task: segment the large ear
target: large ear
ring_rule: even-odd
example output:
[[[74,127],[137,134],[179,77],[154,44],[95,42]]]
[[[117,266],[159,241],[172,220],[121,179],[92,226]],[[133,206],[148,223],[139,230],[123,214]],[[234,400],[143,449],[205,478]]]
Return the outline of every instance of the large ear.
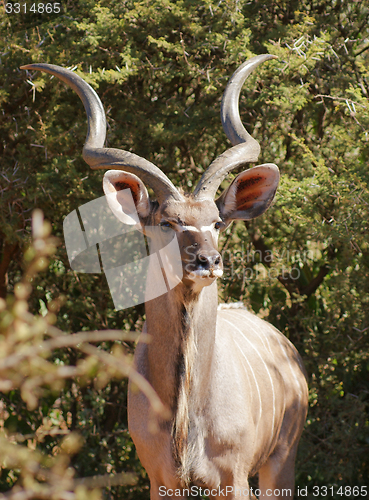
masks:
[[[124,223],[130,225],[134,225],[139,223],[141,219],[145,218],[149,215],[150,209],[150,202],[147,190],[145,186],[142,182],[136,175],[119,170],[110,170],[105,173],[103,180],[103,188],[110,208],[115,216]]]
[[[279,181],[279,170],[277,166],[273,164],[264,164],[252,168],[239,174],[216,201],[222,219],[227,223],[237,219],[246,220],[252,219],[264,213],[270,205],[274,197]]]

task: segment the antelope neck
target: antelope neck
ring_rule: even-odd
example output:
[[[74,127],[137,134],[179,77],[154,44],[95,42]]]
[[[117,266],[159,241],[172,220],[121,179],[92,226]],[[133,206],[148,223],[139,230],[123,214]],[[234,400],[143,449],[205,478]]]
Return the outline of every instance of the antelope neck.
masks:
[[[148,345],[149,380],[161,399],[171,410],[174,416],[177,412],[180,398],[179,393],[184,390],[187,394],[191,389],[191,399],[207,381],[207,374],[211,364],[215,336],[217,307],[217,281],[205,287],[197,294],[193,293],[182,283],[166,294],[146,303],[146,314],[147,332],[153,337]],[[194,382],[192,375],[196,371],[196,388]],[[201,364],[201,371],[195,368]]]

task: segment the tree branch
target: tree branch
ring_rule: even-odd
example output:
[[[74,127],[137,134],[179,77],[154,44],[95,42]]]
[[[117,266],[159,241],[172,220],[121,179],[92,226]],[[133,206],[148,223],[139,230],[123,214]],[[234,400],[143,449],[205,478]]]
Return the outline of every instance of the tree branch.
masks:
[[[330,267],[329,265],[325,264],[323,264],[320,268],[320,269],[316,277],[312,279],[308,285],[304,287],[299,289],[299,293],[302,295],[306,295],[308,297],[313,294],[324,280],[325,276],[329,273]]]
[[[0,298],[5,298],[7,291],[7,275],[9,266],[15,253],[18,249],[18,243],[11,244],[4,242],[3,247],[2,258],[0,264]]]
[[[325,276],[329,273],[330,266],[326,263],[321,266],[317,275],[306,286],[302,287],[297,280],[290,277],[278,276],[279,281],[286,289],[291,297],[293,293],[297,293],[302,296],[305,295],[308,297],[313,294],[324,280]],[[252,242],[256,250],[260,252],[261,260],[262,264],[269,268],[271,267],[272,257],[271,258],[272,252],[266,245],[259,231],[253,231],[250,222],[246,221],[245,225]],[[335,254],[332,251],[328,253],[332,256]]]

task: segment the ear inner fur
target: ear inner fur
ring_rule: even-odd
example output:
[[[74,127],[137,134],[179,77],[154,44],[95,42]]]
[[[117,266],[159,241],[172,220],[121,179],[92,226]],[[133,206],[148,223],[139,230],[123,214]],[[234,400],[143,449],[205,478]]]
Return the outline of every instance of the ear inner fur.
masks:
[[[130,189],[135,205],[137,204],[138,198],[137,193],[139,190],[139,186],[140,185],[136,184],[136,189],[132,189],[133,186],[134,185],[123,181],[118,181],[113,183],[116,190],[116,191],[120,191],[126,189]]]
[[[141,217],[146,217],[150,210],[150,204],[147,190],[144,184],[136,175],[118,170],[111,170],[105,173],[103,184],[105,195],[111,195],[116,192],[117,196],[117,201],[119,205],[119,192],[129,189],[138,215]],[[121,210],[123,215],[125,211],[123,206],[119,207],[116,202],[112,202],[112,200],[108,200],[112,210]],[[124,221],[124,214],[123,217],[122,221]]]
[[[237,193],[237,210],[240,211],[246,210],[250,208],[250,205],[252,205],[252,202],[258,199],[261,195],[262,194],[260,190],[255,190],[257,191],[249,192],[245,195],[247,196],[241,194],[241,195]]]
[[[239,174],[225,192],[218,198],[217,203],[223,220],[229,222],[237,219],[248,220],[262,214],[269,206],[273,198],[279,182],[279,172],[277,167],[272,164],[265,164],[253,168]]]
[[[265,177],[264,177],[260,175],[256,175],[254,176],[244,180],[239,181],[238,184],[237,189],[240,190],[244,189],[250,186],[254,186],[254,185],[259,183],[264,180],[266,180]]]

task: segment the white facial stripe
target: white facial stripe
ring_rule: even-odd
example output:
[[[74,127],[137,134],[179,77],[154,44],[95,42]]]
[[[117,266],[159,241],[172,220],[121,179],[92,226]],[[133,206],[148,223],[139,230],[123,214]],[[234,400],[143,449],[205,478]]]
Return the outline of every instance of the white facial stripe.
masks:
[[[212,226],[201,226],[200,230],[201,232],[212,231],[214,228],[214,224],[210,225]]]
[[[177,223],[176,228],[179,232],[190,231],[196,232],[200,232],[200,230],[194,226],[183,226],[178,224]]]
[[[201,226],[200,228],[194,227],[196,226],[180,225],[178,223],[177,228],[179,232],[182,232],[186,231],[199,232],[209,232],[213,231],[214,227],[214,224],[213,224],[209,226]]]

